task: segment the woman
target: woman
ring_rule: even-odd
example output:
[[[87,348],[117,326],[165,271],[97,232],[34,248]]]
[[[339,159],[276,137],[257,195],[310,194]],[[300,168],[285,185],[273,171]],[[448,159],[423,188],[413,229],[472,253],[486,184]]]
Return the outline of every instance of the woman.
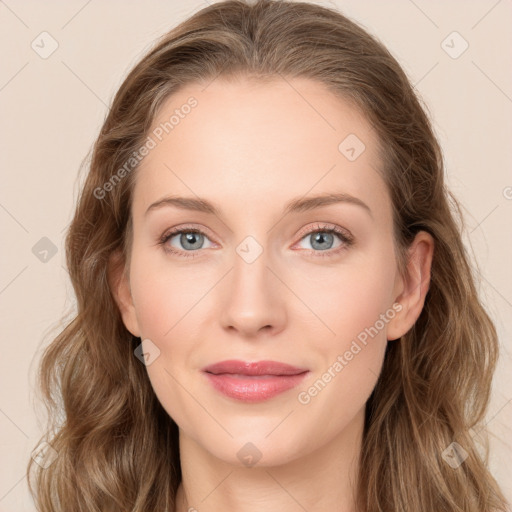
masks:
[[[458,206],[444,186],[442,154],[427,117],[400,65],[376,39],[336,11],[302,2],[232,0],[208,6],[170,32],[138,63],[120,87],[94,148],[91,164],[66,241],[68,267],[77,298],[77,315],[46,350],[39,374],[51,417],[46,449],[55,456],[39,466],[29,461],[36,478],[31,487],[40,511],[334,510],[346,512],[409,511],[502,511],[506,501],[478,452],[497,350],[495,327],[479,301],[457,222]]]

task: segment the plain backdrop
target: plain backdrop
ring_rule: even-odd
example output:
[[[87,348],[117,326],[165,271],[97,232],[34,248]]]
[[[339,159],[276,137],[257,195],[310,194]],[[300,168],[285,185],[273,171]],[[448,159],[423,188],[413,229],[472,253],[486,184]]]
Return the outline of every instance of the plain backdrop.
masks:
[[[3,60],[0,70],[0,98],[2,137],[1,158],[0,220],[2,239],[0,286],[2,353],[0,360],[0,512],[27,512],[35,510],[25,479],[25,468],[44,426],[43,411],[35,395],[35,375],[41,352],[59,326],[61,316],[74,302],[66,268],[62,244],[78,192],[78,169],[97,135],[113,95],[132,66],[160,35],[206,5],[206,0],[128,1],[38,1],[0,0],[0,46]],[[512,497],[511,446],[512,392],[511,379],[512,255],[512,121],[512,4],[510,0],[449,1],[403,0],[383,1],[340,0],[314,2],[335,8],[359,22],[386,45],[402,65],[428,108],[444,151],[448,184],[464,206],[466,218],[465,242],[479,264],[481,295],[498,328],[501,346],[501,357],[495,378],[487,422],[492,433],[490,466],[510,501]]]

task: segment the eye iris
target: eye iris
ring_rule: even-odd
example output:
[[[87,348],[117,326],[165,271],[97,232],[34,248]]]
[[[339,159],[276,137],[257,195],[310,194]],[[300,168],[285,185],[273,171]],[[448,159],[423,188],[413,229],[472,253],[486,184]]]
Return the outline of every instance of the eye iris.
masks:
[[[318,232],[315,234],[311,235],[313,240],[311,244],[313,248],[324,250],[331,248],[333,240],[333,235],[329,233],[322,232]],[[324,243],[326,239],[330,242],[329,247],[314,247],[317,242],[321,244],[323,241]]]
[[[191,250],[200,248],[202,244],[202,236],[200,233],[188,232],[190,233],[181,234],[180,238],[180,242],[185,249]],[[193,247],[187,247],[186,243],[191,243]],[[195,244],[194,242],[195,239]]]

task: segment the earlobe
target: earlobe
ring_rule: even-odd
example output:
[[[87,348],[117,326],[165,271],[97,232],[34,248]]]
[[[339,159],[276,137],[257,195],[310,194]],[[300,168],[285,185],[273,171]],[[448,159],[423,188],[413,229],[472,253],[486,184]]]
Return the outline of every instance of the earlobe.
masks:
[[[405,277],[402,280],[401,292],[394,300],[402,306],[401,311],[388,323],[387,336],[388,340],[398,339],[409,331],[420,315],[424,305],[426,296],[429,289],[431,276],[431,271],[434,249],[434,239],[430,234],[424,231],[419,231],[408,250],[408,260]]]
[[[123,255],[119,251],[111,254],[109,261],[108,272],[108,279],[110,288],[115,301],[120,311],[126,329],[134,336],[139,337],[141,336],[131,293],[129,279]]]

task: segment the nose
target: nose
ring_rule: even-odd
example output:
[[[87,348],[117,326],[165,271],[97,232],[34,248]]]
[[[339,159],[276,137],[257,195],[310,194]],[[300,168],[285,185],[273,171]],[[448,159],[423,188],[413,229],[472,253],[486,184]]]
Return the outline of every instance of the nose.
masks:
[[[254,338],[261,334],[274,335],[283,330],[286,322],[286,314],[283,285],[275,275],[275,270],[269,268],[265,251],[254,261],[249,263],[237,254],[233,261],[233,268],[226,278],[221,291],[220,303],[222,327],[226,330],[234,332],[247,338]]]

